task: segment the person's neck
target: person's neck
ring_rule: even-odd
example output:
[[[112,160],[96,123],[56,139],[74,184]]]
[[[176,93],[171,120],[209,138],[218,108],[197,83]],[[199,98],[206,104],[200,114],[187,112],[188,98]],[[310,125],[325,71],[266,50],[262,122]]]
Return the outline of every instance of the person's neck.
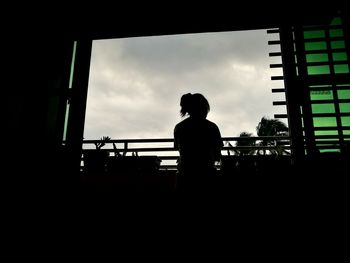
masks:
[[[204,116],[194,115],[190,115],[190,118],[194,120],[204,120],[207,118]]]

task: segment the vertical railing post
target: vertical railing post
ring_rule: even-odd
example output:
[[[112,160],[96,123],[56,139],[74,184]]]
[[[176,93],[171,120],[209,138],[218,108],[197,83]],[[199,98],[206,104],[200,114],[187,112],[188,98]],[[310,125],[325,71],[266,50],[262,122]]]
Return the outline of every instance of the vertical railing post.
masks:
[[[85,118],[87,94],[89,77],[90,63],[92,44],[92,40],[77,41],[76,53],[72,86],[72,91],[70,105],[70,110],[68,120],[68,126],[67,131],[66,144],[68,151],[70,163],[69,165],[74,177],[79,175],[81,158]]]
[[[287,26],[280,27],[280,35],[281,47],[283,70],[285,85],[286,95],[286,99],[290,136],[291,152],[293,160],[297,162],[305,156],[304,147],[304,138],[303,133],[301,113],[299,95],[300,97],[300,91],[298,90],[300,87],[297,81],[297,75],[295,59],[293,40],[293,31],[291,27]]]

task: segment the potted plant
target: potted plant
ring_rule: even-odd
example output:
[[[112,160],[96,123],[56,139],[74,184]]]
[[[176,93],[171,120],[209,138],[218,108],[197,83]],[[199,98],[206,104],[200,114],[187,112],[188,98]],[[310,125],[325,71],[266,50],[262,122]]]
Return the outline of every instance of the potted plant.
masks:
[[[97,175],[101,174],[106,173],[106,168],[107,162],[109,155],[109,151],[103,150],[102,151],[102,147],[111,139],[107,136],[103,136],[100,140],[100,141],[94,143],[96,148],[97,149],[87,149],[83,150],[84,172],[85,174],[90,175]]]
[[[131,156],[127,156],[128,149],[126,147],[123,152],[124,153],[120,153],[115,144],[113,143],[114,152],[114,156],[110,156],[108,159],[107,166],[108,173],[112,175],[132,175],[149,174],[157,172],[159,169],[161,161],[158,156],[139,156],[137,152],[132,152]]]

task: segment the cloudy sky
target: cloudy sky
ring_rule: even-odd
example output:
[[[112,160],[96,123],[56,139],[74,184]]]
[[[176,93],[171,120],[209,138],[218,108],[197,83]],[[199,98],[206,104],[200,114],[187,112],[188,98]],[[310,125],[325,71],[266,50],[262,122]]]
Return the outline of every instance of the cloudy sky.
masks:
[[[208,118],[216,123],[220,129],[223,137],[238,136],[240,132],[245,131],[255,134],[255,128],[262,116],[272,117],[276,113],[285,113],[285,107],[272,106],[272,101],[285,99],[280,95],[272,94],[271,88],[281,87],[281,83],[271,81],[270,76],[277,74],[269,68],[269,64],[278,62],[267,56],[269,51],[277,51],[267,45],[268,41],[275,37],[268,35],[265,30],[191,34],[147,37],[140,37],[94,41],[92,54],[84,137],[86,139],[98,139],[104,136],[109,136],[114,139],[151,138],[172,138],[174,125],[181,120],[179,102],[182,95],[189,92],[194,93],[202,93],[209,101],[211,108]]]

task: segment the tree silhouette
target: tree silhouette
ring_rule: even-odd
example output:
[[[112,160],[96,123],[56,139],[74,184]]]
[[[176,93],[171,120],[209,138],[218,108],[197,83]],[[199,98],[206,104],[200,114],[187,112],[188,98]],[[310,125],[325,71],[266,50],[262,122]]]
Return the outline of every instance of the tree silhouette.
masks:
[[[241,149],[237,150],[240,156],[241,155],[252,155],[254,154],[256,150],[248,148],[256,145],[255,140],[249,139],[254,134],[247,132],[243,131],[245,132],[241,132],[239,136],[241,138],[236,141],[236,147],[247,147],[247,149]]]
[[[260,137],[263,136],[288,136],[288,128],[285,123],[277,119],[270,119],[266,117],[262,117],[262,118],[257,127],[256,128],[257,135]],[[280,145],[277,144],[276,140],[275,140],[271,138],[262,138],[260,142],[259,141],[259,145],[264,147],[268,146],[272,146],[275,147],[268,150],[273,154],[279,154],[288,153],[283,149],[282,149]],[[266,149],[261,149],[263,150],[258,150],[257,154],[261,154],[265,155],[266,153]]]

